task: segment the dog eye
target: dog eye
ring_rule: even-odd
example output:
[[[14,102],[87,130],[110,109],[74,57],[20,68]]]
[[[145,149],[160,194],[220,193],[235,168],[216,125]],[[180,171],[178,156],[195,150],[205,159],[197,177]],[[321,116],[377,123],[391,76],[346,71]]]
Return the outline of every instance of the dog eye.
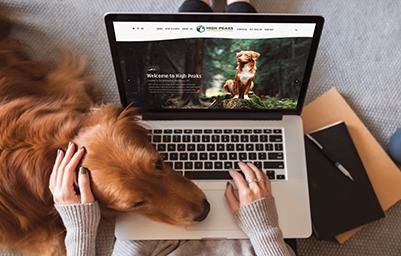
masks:
[[[141,201],[139,202],[134,204],[134,206],[135,208],[139,207],[145,203],[145,201]]]

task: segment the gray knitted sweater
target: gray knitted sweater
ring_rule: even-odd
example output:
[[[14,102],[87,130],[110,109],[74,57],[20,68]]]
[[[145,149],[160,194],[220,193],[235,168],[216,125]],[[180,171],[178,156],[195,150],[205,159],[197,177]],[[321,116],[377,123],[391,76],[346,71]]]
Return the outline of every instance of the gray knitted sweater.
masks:
[[[295,255],[289,246],[284,242],[281,230],[278,225],[278,218],[274,198],[270,197],[260,199],[244,206],[234,213],[234,217],[238,225],[248,236],[250,240],[192,240],[178,241],[174,240],[158,241],[128,241],[116,240],[113,249],[112,255],[122,256],[145,255],[160,256],[164,255],[175,256],[200,255],[267,255],[271,256],[286,255]],[[96,252],[96,237],[97,229],[100,218],[100,210],[97,202],[89,204],[55,205],[62,218],[67,231],[65,241],[67,249],[67,255],[96,255],[101,252]]]

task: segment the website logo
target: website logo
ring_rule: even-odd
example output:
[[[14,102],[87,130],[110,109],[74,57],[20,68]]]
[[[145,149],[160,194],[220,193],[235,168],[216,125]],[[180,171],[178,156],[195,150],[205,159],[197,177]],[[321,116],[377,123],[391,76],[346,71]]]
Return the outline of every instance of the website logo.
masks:
[[[206,31],[206,28],[204,26],[200,25],[195,29],[200,33],[202,33]]]

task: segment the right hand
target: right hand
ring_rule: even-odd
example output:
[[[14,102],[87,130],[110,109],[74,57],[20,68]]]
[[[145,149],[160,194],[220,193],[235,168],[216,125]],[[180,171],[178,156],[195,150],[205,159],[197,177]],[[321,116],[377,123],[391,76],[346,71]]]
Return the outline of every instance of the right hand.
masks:
[[[80,173],[78,176],[78,181],[80,194],[77,194],[74,188],[74,178],[76,175],[75,171],[79,163],[85,152],[85,148],[82,148],[75,153],[75,145],[71,142],[65,154],[62,150],[59,150],[50,178],[49,186],[50,190],[53,195],[55,204],[60,205],[84,203],[91,203],[95,201],[93,194],[90,187],[90,180],[88,170],[84,167],[80,167]]]
[[[229,204],[232,211],[233,212],[237,211],[240,207],[262,198],[265,197],[271,197],[272,195],[271,183],[270,180],[266,174],[258,169],[256,166],[251,163],[246,164],[242,162],[239,162],[239,167],[243,172],[245,176],[246,180],[237,172],[233,170],[228,170],[235,183],[238,189],[238,200],[234,194],[233,187],[230,183],[226,189],[225,196]]]

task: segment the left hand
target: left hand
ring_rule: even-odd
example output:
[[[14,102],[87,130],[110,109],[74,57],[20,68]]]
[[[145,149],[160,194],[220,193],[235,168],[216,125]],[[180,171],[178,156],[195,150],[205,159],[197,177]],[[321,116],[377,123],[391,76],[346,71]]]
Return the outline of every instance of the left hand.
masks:
[[[238,189],[238,200],[234,194],[233,187],[231,184],[228,185],[225,192],[225,196],[229,204],[232,211],[233,212],[237,211],[240,207],[262,198],[272,196],[271,182],[266,174],[258,169],[256,166],[251,163],[246,164],[242,162],[239,162],[239,167],[243,172],[247,181],[245,181],[241,174],[233,170],[228,170],[235,183]]]
[[[49,187],[53,195],[55,204],[60,205],[83,203],[93,203],[95,200],[90,188],[90,184],[89,175],[86,168],[78,174],[78,182],[80,191],[80,195],[75,192],[74,185],[74,177],[76,176],[75,171],[79,163],[85,152],[85,148],[82,148],[75,153],[75,145],[71,142],[65,154],[62,150],[59,150],[50,178]]]

